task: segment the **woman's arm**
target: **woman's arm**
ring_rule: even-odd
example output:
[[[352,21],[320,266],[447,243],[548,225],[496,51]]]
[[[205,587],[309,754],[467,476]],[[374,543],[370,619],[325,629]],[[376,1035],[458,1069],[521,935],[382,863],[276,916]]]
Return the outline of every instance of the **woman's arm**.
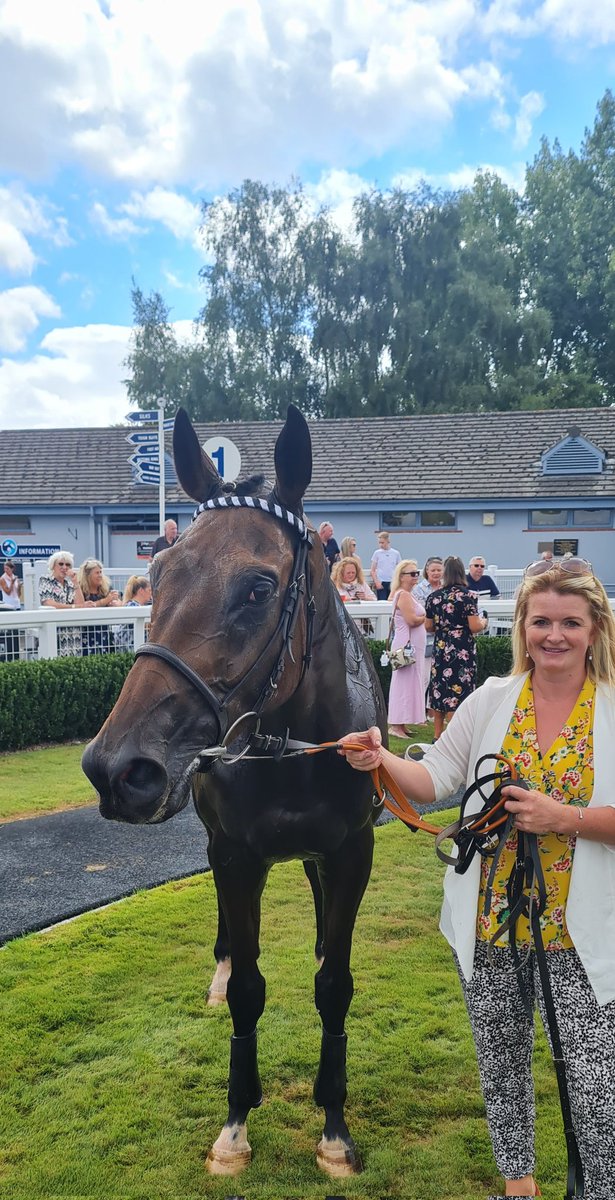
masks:
[[[4,582],[3,576],[0,576],[0,587],[5,594],[10,595],[12,588]]]
[[[366,601],[372,600],[376,600],[376,597],[374,593],[367,583],[362,584],[362,594],[361,598]]]
[[[339,740],[341,748],[337,752],[344,756],[353,768],[362,771],[372,771],[382,764],[398,784],[408,798],[422,804],[431,804],[435,799],[435,790],[432,778],[428,771],[419,763],[399,758],[382,746],[380,730],[375,726],[364,732],[349,734]],[[354,750],[346,749],[346,744],[359,744],[364,746],[365,750]]]
[[[488,618],[484,618],[478,614],[472,614],[467,616],[469,628],[472,634],[477,634],[484,631],[488,626],[489,623]]]
[[[399,591],[397,599],[397,606],[408,625],[412,628],[422,626],[425,622],[425,616],[419,613],[416,603],[410,594],[402,591]]]
[[[503,789],[502,794],[507,797],[505,808],[515,815],[515,827],[522,831],[539,834],[556,833],[569,838],[573,836],[610,845],[615,845],[615,809],[609,806],[592,808],[581,808],[572,804],[563,804],[536,790],[530,791],[511,785]]]

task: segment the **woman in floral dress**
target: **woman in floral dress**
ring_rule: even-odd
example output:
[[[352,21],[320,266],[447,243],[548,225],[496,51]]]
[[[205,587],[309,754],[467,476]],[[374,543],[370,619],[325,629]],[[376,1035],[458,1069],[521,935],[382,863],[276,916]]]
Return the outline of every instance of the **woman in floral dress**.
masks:
[[[487,621],[478,614],[476,594],[468,590],[464,565],[458,557],[450,556],[444,562],[442,587],[428,596],[425,602],[426,620],[425,629],[435,634],[428,699],[428,708],[434,712],[434,735],[436,739],[441,735],[446,720],[456,709],[462,700],[476,689],[476,651],[474,635],[486,629]]]

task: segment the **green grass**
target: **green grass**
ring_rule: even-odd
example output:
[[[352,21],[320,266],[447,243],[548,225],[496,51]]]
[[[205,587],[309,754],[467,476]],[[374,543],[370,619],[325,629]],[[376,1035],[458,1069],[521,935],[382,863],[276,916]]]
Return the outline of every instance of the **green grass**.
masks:
[[[442,878],[431,840],[393,823],[378,830],[374,873],[356,925],[353,961],[355,993],[348,1020],[349,1124],[366,1166],[362,1176],[333,1183],[319,1173],[314,1159],[323,1119],[310,1098],[321,1033],[313,1002],[313,917],[308,886],[298,862],[274,867],[264,895],[261,968],[267,980],[267,1005],[259,1026],[260,1064],[266,1102],[248,1121],[254,1161],[238,1182],[213,1179],[204,1171],[204,1159],[225,1118],[230,1019],[226,1008],[206,1009],[203,998],[211,975],[215,920],[214,885],[209,875],[169,884],[50,931],[11,942],[0,953],[0,987],[3,1024],[0,1046],[0,1194],[14,1200],[104,1198],[108,1200],[219,1200],[237,1193],[249,1200],[320,1200],[333,1195],[364,1200],[480,1200],[497,1189],[467,1019],[449,950],[436,928]],[[546,1200],[562,1195],[564,1174],[563,1141],[552,1068],[543,1037],[538,1046],[539,1178]]]
[[[85,743],[54,746],[0,755],[0,821],[23,816],[31,816],[64,808],[96,803],[96,796],[80,765]]]
[[[46,813],[70,807],[96,803],[96,795],[81,769],[81,760],[85,742],[33,749],[0,755],[0,821]],[[434,733],[430,725],[411,727],[415,731],[412,740],[431,741]],[[410,740],[390,737],[391,750],[401,755]]]

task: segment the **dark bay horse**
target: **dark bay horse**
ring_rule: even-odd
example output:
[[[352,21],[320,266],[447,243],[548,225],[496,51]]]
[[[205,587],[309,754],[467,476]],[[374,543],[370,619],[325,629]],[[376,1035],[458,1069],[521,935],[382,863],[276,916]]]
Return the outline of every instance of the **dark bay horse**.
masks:
[[[235,1174],[251,1160],[246,1125],[248,1111],[262,1101],[255,1030],[265,1005],[265,981],[258,968],[260,900],[271,864],[293,858],[303,859],[314,893],[323,958],[315,979],[315,1002],[323,1023],[320,1062],[314,1088],[315,1102],[325,1110],[324,1132],[317,1151],[317,1163],[333,1177],[360,1171],[360,1160],[345,1123],[346,1065],[345,1019],[353,992],[350,957],[354,921],[370,874],[373,849],[373,790],[370,776],[352,770],[333,749],[310,757],[282,757],[285,731],[308,742],[334,741],[349,730],[378,724],[386,736],[386,712],[376,673],[362,640],[332,586],[321,544],[304,522],[302,502],[312,471],[311,439],[305,419],[292,405],[275,448],[276,481],[273,488],[257,476],[230,490],[202,450],[188,417],[180,409],[175,422],[174,449],[177,474],[186,492],[200,502],[192,524],[171,548],[158,555],[152,567],[153,601],[150,641],[138,656],[112,713],[84,754],[83,767],[100,796],[100,812],[105,818],[133,823],[156,823],[170,818],[187,804],[192,789],[196,809],[209,834],[209,856],[218,895],[219,921],[213,994],[217,999],[226,988],[232,1022],[227,1120],[207,1159],[213,1173]],[[248,712],[260,714],[260,751],[273,734],[278,760],[265,756],[228,763],[207,756],[207,749],[220,743],[232,723]]]

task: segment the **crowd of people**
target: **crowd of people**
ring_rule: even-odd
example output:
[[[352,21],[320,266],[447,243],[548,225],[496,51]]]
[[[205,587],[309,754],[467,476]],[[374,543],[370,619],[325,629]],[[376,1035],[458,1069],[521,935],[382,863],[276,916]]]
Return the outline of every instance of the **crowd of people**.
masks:
[[[414,735],[410,726],[422,725],[433,719],[435,740],[440,737],[447,721],[461,702],[476,686],[476,636],[487,629],[488,619],[478,611],[481,596],[495,598],[500,594],[495,582],[486,572],[485,559],[479,555],[472,555],[467,570],[459,557],[428,556],[422,570],[415,559],[402,559],[386,531],[381,531],[369,567],[371,587],[357,552],[355,537],[346,536],[338,547],[332,524],[327,521],[319,526],[319,536],[330,568],[332,581],[343,601],[391,600],[393,605],[387,652],[407,648],[406,663],[392,672],[388,715],[390,732],[401,738]]]

